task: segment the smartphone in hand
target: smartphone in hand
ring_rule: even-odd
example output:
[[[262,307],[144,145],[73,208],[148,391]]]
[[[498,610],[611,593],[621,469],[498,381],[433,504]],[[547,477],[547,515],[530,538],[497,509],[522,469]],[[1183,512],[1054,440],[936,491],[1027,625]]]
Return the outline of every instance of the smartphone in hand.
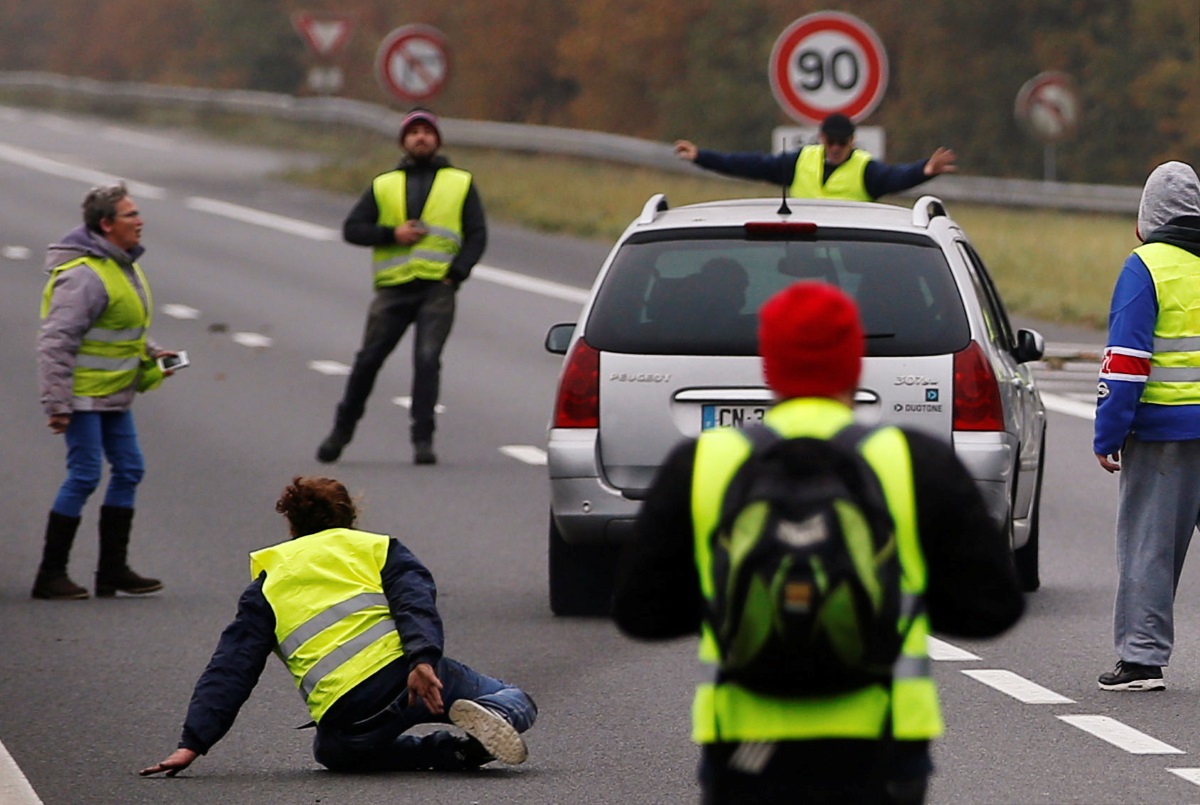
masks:
[[[165,355],[158,358],[157,363],[160,369],[164,371],[180,369],[190,365],[189,359],[186,350],[183,350],[174,355]]]

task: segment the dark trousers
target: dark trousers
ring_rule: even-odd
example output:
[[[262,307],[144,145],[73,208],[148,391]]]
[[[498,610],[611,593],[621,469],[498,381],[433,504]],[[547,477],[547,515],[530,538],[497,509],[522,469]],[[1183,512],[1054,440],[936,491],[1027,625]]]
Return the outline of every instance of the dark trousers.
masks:
[[[441,354],[451,329],[455,310],[455,289],[450,284],[416,281],[378,289],[368,313],[362,345],[356,356],[342,399],[337,408],[335,428],[346,434],[352,434],[364,411],[379,371],[410,325],[415,323],[410,437],[414,443],[431,440],[435,429],[435,410],[440,388]]]
[[[714,744],[704,746],[700,769],[703,805],[743,805],[777,803],[793,805],[919,805],[924,802],[928,777],[932,770],[927,742],[839,740],[784,741],[776,744]]]

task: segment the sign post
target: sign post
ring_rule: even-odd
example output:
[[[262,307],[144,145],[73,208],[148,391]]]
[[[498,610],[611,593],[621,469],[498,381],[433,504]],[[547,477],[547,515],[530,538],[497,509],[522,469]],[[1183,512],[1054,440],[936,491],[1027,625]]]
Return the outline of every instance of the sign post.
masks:
[[[1080,101],[1072,80],[1067,74],[1055,71],[1041,72],[1025,83],[1018,92],[1014,108],[1014,116],[1031,134],[1044,143],[1044,181],[1051,182],[1056,180],[1056,144],[1074,135],[1078,125]]]
[[[377,78],[385,90],[404,103],[420,103],[438,94],[446,85],[450,71],[450,57],[445,38],[437,29],[430,26],[414,24],[399,27],[391,32],[380,45],[376,60]]]

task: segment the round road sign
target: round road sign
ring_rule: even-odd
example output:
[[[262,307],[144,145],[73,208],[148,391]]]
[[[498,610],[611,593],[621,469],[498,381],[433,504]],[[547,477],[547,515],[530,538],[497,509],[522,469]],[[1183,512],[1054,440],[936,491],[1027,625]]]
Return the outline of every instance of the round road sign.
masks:
[[[1071,77],[1059,71],[1047,71],[1039,74],[1025,83],[1017,95],[1014,110],[1015,116],[1039,139],[1047,143],[1055,143],[1067,138],[1075,132],[1078,124],[1080,102]]]
[[[798,18],[776,40],[771,56],[769,71],[771,87],[776,99],[791,117],[802,123],[818,123],[831,114],[840,113],[857,122],[873,111],[882,98],[888,82],[888,61],[882,43],[871,28],[856,17],[838,12],[819,12]]]
[[[378,80],[387,91],[400,100],[407,103],[424,101],[438,94],[446,84],[450,69],[449,53],[444,36],[435,28],[424,25],[406,25],[393,30],[382,42],[377,54],[376,67]]]

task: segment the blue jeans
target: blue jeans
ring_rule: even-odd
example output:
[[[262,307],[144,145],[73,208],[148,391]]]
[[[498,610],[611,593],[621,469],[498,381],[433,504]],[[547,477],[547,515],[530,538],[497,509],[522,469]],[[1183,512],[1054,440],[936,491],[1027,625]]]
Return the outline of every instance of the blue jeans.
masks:
[[[107,458],[111,469],[104,501],[105,506],[134,508],[136,488],[144,476],[145,470],[131,411],[109,412],[74,411],[64,435],[67,447],[67,476],[60,488],[52,508],[61,515],[79,517],[87,500],[100,484],[103,459]]]
[[[379,288],[369,310],[361,348],[357,353],[341,402],[337,409],[335,429],[351,435],[364,410],[379,371],[410,325],[415,322],[410,436],[413,443],[431,440],[436,426],[435,410],[440,390],[441,354],[452,327],[455,310],[455,289],[450,285],[429,282],[420,286],[407,284]]]
[[[407,689],[384,710],[352,724],[333,727],[318,724],[313,750],[315,759],[330,770],[339,772],[406,771],[440,767],[449,754],[445,750],[452,739],[449,732],[439,731],[422,736],[403,735],[407,730],[419,724],[450,723],[447,713],[454,702],[460,699],[472,700],[502,714],[519,733],[528,730],[537,718],[537,708],[531,698],[519,688],[480,673],[454,660],[443,657],[434,669],[442,685],[443,714],[432,714],[419,698],[409,705]]]

